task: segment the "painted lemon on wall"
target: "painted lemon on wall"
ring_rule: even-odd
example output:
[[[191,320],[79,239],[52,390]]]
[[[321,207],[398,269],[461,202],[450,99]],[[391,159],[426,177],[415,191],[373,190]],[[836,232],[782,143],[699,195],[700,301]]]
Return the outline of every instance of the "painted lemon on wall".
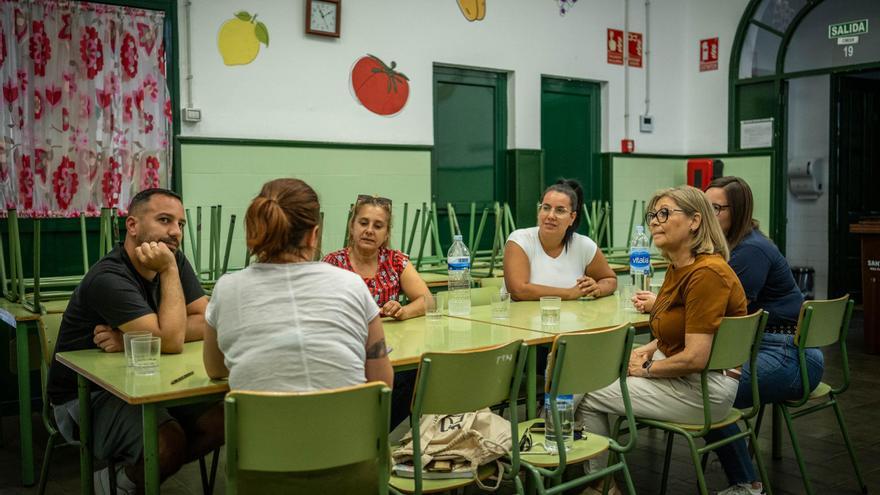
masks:
[[[251,15],[245,11],[241,11],[235,14],[235,18],[227,20],[221,27],[218,34],[218,49],[223,59],[224,64],[229,66],[249,64],[255,59],[259,51],[261,42],[268,47],[269,43],[269,36],[268,31],[264,23],[256,21],[257,14]]]
[[[457,0],[457,2],[463,15],[468,21],[483,20],[486,12],[486,0]]]

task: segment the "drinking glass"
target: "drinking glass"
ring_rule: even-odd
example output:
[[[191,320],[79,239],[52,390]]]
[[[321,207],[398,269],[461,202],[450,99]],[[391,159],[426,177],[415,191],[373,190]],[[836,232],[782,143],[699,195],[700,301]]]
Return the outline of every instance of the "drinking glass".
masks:
[[[555,296],[544,296],[540,298],[541,318],[542,326],[558,326],[560,322],[561,304],[561,297]]]
[[[510,294],[506,292],[500,292],[491,295],[491,304],[492,318],[497,319],[505,319],[509,318],[510,298]]]
[[[159,362],[161,354],[161,337],[150,336],[148,337],[136,337],[131,340],[132,355],[135,373],[139,375],[151,375],[158,372]]]
[[[132,358],[131,347],[131,340],[136,337],[148,337],[152,336],[152,333],[147,331],[137,331],[133,332],[123,332],[124,350],[124,355],[125,353],[127,367],[133,367],[134,363]]]
[[[439,294],[429,294],[425,296],[426,319],[430,322],[439,322],[446,305],[447,294],[437,293]]]

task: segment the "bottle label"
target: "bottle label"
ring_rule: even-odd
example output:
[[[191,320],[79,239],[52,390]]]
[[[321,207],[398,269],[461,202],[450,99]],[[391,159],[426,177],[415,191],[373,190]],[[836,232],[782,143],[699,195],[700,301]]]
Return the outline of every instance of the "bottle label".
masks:
[[[650,253],[647,251],[639,251],[633,250],[630,254],[630,268],[632,272],[648,272],[650,269]]]
[[[469,269],[470,265],[470,257],[449,257],[447,263],[449,271],[462,270]]]

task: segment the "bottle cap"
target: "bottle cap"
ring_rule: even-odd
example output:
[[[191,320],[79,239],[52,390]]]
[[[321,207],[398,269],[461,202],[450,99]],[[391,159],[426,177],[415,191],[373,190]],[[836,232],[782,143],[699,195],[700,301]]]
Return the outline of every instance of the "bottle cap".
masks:
[[[642,225],[638,225],[636,226],[636,230],[639,234],[640,233],[644,232],[644,227]]]
[[[454,241],[462,241],[463,238],[462,235],[454,235],[453,237]]]

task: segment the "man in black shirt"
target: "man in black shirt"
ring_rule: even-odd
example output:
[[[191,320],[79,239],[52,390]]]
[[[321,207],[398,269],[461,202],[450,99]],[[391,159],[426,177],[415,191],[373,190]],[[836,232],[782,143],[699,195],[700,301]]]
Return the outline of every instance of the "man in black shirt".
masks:
[[[126,239],[90,269],[74,292],[63,317],[55,352],[100,348],[107,352],[123,351],[122,332],[147,331],[161,338],[162,353],[181,353],[185,341],[202,340],[205,324],[204,314],[208,301],[192,268],[179,248],[186,219],[180,196],[164,189],[146,189],[132,199],[126,221]],[[129,405],[105,390],[92,391],[94,453],[100,459],[121,459],[127,464],[117,477],[120,492],[143,485],[143,432],[140,406]],[[223,442],[222,404],[159,410],[159,457],[160,473],[163,480],[176,472],[183,465],[219,447]],[[53,359],[48,380],[48,392],[60,430],[68,440],[75,440],[78,420],[77,380],[75,372]]]

